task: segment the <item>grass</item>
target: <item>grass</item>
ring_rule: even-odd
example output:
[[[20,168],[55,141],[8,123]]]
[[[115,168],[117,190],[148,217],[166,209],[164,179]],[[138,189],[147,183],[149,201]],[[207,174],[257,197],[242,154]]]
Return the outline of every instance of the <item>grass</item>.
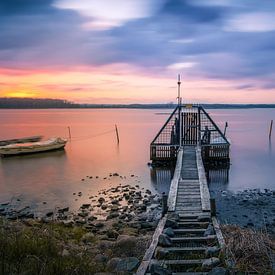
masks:
[[[69,228],[59,225],[44,225],[38,224],[31,226],[24,226],[20,223],[13,223],[2,221],[0,231],[0,274],[85,274],[91,274],[98,271],[96,265],[91,261],[91,257],[85,253],[73,254],[62,256],[62,252],[65,246],[70,242],[78,243],[80,239],[86,232],[81,228]]]
[[[249,274],[253,272],[259,274],[272,274],[272,264],[275,247],[275,241],[266,233],[261,231],[257,231],[253,229],[243,229],[238,226],[234,225],[223,225],[221,227],[226,243],[226,256],[232,260],[237,270],[242,272],[249,273]]]
[[[127,257],[132,256],[141,259],[150,240],[150,236],[144,237],[136,237],[138,233],[136,229],[125,226],[121,229],[117,224],[109,225],[111,227],[118,230],[119,234],[125,234],[134,236],[132,242],[126,242],[122,247],[118,246],[117,242],[105,241],[100,240],[101,235],[96,235],[87,242],[83,240],[83,236],[90,231],[78,226],[69,227],[62,224],[54,223],[46,224],[32,220],[23,222],[17,221],[8,221],[4,218],[0,218],[0,275],[18,274],[35,275],[81,274],[94,274],[97,272],[107,272],[106,263],[99,262],[95,260],[95,256],[99,254],[103,255],[110,259],[114,257]]]

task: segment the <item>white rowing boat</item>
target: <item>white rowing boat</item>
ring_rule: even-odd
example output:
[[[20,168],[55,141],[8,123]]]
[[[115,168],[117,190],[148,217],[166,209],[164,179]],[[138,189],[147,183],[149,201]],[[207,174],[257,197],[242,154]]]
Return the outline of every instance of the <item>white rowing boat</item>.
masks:
[[[22,143],[33,142],[37,142],[41,140],[42,138],[42,136],[30,136],[32,137],[27,137],[15,139],[5,140],[0,140],[0,146],[4,146],[12,144]]]
[[[64,148],[66,144],[67,140],[59,137],[55,138],[52,138],[45,141],[37,142],[26,143],[22,143],[12,144],[4,146],[0,146],[0,155],[4,156],[13,155],[26,154],[42,152],[50,151]]]

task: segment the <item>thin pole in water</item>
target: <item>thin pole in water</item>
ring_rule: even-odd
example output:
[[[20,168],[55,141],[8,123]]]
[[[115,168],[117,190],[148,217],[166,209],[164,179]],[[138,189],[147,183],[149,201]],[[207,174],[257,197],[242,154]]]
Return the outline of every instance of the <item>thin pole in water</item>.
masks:
[[[117,143],[119,144],[119,135],[117,125],[115,123],[115,127],[117,139]]]
[[[269,141],[271,139],[272,131],[273,124],[273,120],[271,120],[269,134]]]
[[[71,141],[71,135],[70,126],[68,126],[69,138]]]

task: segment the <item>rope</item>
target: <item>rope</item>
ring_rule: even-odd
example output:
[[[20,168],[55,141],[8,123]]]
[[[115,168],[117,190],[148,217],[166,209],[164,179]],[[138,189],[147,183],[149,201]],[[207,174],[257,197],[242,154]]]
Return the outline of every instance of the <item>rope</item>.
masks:
[[[72,141],[81,141],[86,139],[90,139],[96,137],[108,134],[116,131],[114,130],[110,130],[108,131],[107,131],[93,135],[78,137],[74,137],[69,140]]]

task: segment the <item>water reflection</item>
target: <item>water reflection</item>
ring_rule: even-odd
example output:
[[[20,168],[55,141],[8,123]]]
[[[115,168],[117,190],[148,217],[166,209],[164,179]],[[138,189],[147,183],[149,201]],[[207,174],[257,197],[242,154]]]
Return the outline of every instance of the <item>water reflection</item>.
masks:
[[[210,191],[221,190],[225,190],[228,188],[229,178],[230,163],[228,162],[229,163],[224,163],[218,166],[213,167],[209,166],[205,166],[206,177],[208,182]]]
[[[174,167],[172,166],[168,166],[170,167],[152,167],[150,171],[151,175],[151,181],[157,191],[161,194],[163,193],[168,194],[169,192],[170,184],[173,177],[174,171]]]

